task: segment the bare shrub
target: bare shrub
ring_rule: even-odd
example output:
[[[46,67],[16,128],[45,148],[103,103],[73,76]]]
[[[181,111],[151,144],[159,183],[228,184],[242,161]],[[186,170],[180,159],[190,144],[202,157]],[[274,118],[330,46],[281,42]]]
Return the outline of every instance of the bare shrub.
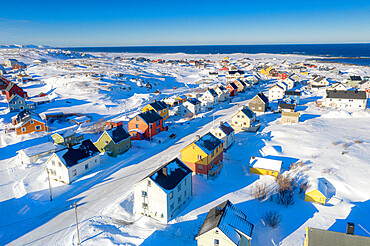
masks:
[[[102,119],[100,119],[100,120],[90,127],[89,126],[88,132],[91,133],[100,133],[104,132],[108,128],[105,121]]]
[[[270,211],[265,214],[264,214],[262,218],[265,223],[271,227],[274,228],[278,227],[281,222],[281,216],[278,212],[274,211]]]
[[[326,168],[322,170],[322,174],[329,174],[334,172],[335,171],[331,168]]]
[[[299,193],[301,193],[304,192],[302,193],[306,192],[306,191],[308,187],[308,183],[306,182],[300,184],[300,189]]]
[[[345,142],[342,143],[343,148],[345,148],[346,149],[349,145],[349,143]]]
[[[268,193],[268,188],[267,190],[266,184],[255,184],[250,191],[251,195],[256,199],[260,201],[264,200],[266,198]]]
[[[356,140],[355,139],[354,143],[360,144],[364,142],[361,140]]]
[[[340,142],[336,141],[331,143],[335,146],[339,144],[339,143]]]
[[[295,179],[288,176],[286,176],[280,175],[277,181],[278,184],[276,200],[278,204],[281,204],[286,206],[293,205],[294,203],[294,191],[296,187]]]

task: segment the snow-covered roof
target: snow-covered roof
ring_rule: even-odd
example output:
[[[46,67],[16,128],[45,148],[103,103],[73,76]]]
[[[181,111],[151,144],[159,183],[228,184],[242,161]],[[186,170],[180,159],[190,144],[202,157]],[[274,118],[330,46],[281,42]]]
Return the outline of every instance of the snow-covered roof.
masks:
[[[194,143],[208,155],[212,153],[215,149],[223,143],[223,141],[217,138],[212,134],[208,132],[207,134],[206,134],[198,140],[197,139]]]
[[[146,178],[148,177],[156,183],[163,189],[167,191],[171,191],[173,189],[188,175],[192,173],[191,169],[190,169],[181,161],[177,158],[176,158],[163,165],[147,176]]]
[[[205,220],[202,225],[200,230],[197,236],[198,237],[211,230],[215,228],[219,228],[227,237],[235,243],[235,245],[240,245],[241,238],[240,232],[250,237],[251,237],[254,226],[250,222],[246,220],[247,216],[233,204],[228,200],[213,208],[209,211]]]
[[[316,179],[309,181],[308,189],[307,187],[306,193],[313,192],[311,191],[317,190],[323,195],[326,197],[327,197],[328,192],[328,188],[326,179],[324,178],[318,178],[320,179]]]
[[[45,96],[43,97],[38,97],[30,98],[30,102],[31,101],[36,103],[37,102],[46,102],[50,101],[49,97]]]
[[[50,142],[45,142],[47,143],[44,143],[34,146],[21,150],[22,151],[29,157],[33,156],[47,152],[56,150],[57,148],[54,144]]]
[[[283,162],[279,160],[275,160],[262,157],[254,157],[252,156],[250,160],[250,164],[249,166],[254,168],[258,168],[275,171],[280,172],[281,168],[281,166]]]

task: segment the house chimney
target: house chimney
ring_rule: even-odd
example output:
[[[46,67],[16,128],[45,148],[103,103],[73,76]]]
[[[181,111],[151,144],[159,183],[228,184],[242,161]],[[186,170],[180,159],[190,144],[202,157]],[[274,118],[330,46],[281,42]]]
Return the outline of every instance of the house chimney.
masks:
[[[246,109],[246,106],[244,104],[243,109]]]
[[[354,235],[354,231],[355,227],[354,223],[350,222],[347,222],[346,234],[353,235]]]
[[[156,102],[156,100],[153,100],[153,102]]]
[[[221,126],[225,123],[223,121],[220,121],[220,126]]]
[[[163,167],[162,170],[164,176],[168,176],[168,171],[167,167]]]
[[[221,207],[216,207],[215,210],[215,217],[216,217],[221,214],[222,210]]]
[[[200,140],[200,135],[196,135],[196,141]]]

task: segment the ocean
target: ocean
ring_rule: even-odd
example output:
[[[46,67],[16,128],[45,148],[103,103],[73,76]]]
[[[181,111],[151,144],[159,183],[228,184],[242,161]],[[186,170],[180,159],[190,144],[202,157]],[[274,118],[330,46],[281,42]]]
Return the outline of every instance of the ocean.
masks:
[[[175,53],[198,54],[224,54],[241,53],[256,54],[260,53],[279,54],[294,54],[305,55],[320,56],[323,61],[339,62],[359,65],[370,66],[370,43],[364,43],[354,44],[292,44],[270,45],[213,45],[191,46],[142,46],[120,47],[70,47],[65,49],[82,52],[99,52],[122,53]]]

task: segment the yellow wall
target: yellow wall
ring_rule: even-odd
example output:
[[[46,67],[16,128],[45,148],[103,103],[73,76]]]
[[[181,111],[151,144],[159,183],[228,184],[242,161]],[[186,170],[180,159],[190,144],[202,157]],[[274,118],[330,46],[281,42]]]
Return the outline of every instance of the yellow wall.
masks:
[[[321,203],[324,205],[325,205],[326,198],[322,193],[317,190],[314,190],[310,192],[305,194],[305,201]]]
[[[275,179],[276,179],[279,173],[280,172],[269,170],[258,168],[254,168],[250,167],[250,173],[252,173],[260,175],[269,175],[275,177]]]
[[[184,161],[189,162],[206,165],[208,164],[207,159],[207,154],[196,145],[196,144],[193,143],[189,145],[182,150],[181,151],[181,160]],[[202,160],[198,160],[198,155],[200,155],[204,158]]]
[[[155,111],[162,116],[164,120],[168,118],[169,118],[169,112],[168,108],[167,108],[163,110],[158,111],[153,108],[150,104],[149,104],[145,106],[142,111],[145,112],[150,110],[154,110]]]

